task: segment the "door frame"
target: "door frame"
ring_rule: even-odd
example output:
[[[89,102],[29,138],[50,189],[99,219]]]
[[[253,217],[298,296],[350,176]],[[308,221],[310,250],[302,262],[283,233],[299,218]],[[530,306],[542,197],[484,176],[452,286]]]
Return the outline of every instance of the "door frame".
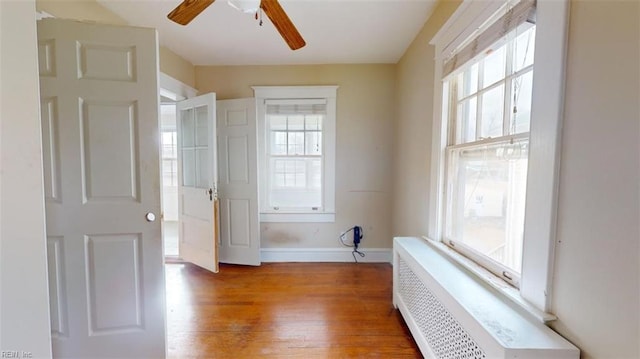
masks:
[[[160,71],[159,74],[159,79],[160,95],[167,97],[175,101],[178,101],[197,96],[198,91],[194,88],[186,84],[175,78]]]

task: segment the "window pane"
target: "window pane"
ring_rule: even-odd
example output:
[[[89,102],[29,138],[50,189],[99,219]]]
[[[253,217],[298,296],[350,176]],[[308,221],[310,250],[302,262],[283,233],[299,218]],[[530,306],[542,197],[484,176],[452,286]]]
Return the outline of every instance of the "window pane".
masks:
[[[319,159],[310,160],[310,180],[309,184],[310,188],[312,188],[316,190],[320,190],[322,186],[322,161]]]
[[[174,170],[175,160],[167,159],[163,159],[162,162],[163,185],[165,187],[171,186],[175,186],[176,184],[174,180],[175,171]]]
[[[461,141],[456,141],[459,143],[465,143],[477,140],[476,139],[476,128],[477,106],[477,97],[473,97],[464,101],[459,105],[458,114],[459,114],[458,123],[461,131],[460,136],[462,137]]]
[[[181,111],[182,115],[181,122],[182,120],[181,132],[182,130],[182,141],[181,145],[184,147],[190,147],[194,146],[195,142],[195,129],[193,109],[187,109]]]
[[[295,160],[283,160],[283,161],[285,164],[285,173],[295,173]]]
[[[197,180],[196,187],[205,189],[209,188],[209,165],[208,160],[209,158],[207,149],[197,149],[196,156],[197,163],[196,166],[197,176]]]
[[[516,39],[514,43],[513,66],[514,72],[533,64],[534,59],[535,39],[535,27],[532,28],[519,35]]]
[[[285,175],[283,174],[276,173],[274,177],[275,178],[275,182],[274,183],[275,187],[284,187],[285,185]]]
[[[270,140],[271,148],[271,155],[287,155],[287,132],[281,131],[283,132],[277,131],[279,132],[273,131],[271,133],[271,142]]]
[[[464,243],[477,251],[510,268],[517,272],[521,272],[522,244],[523,236],[528,147],[528,143],[525,141],[515,144],[506,143],[464,150],[451,150],[450,155],[453,180],[447,232],[450,238]]]
[[[208,130],[207,106],[200,106],[195,109],[196,111],[196,146],[208,146]]]
[[[506,46],[502,46],[502,47],[488,55],[484,60],[483,83],[483,88],[485,88],[504,78],[506,69],[505,67],[506,55]]]
[[[458,99],[466,97],[478,91],[478,76],[479,64],[477,63],[467,69],[458,76],[459,86],[458,95]]]
[[[285,186],[283,187],[294,188],[295,186],[295,173],[285,173]]]
[[[497,137],[502,136],[503,132],[504,95],[504,85],[502,85],[490,90],[482,95],[481,127],[481,138]]]
[[[269,121],[271,130],[286,130],[287,128],[287,116],[271,115],[269,117]]]
[[[162,143],[165,144],[171,144],[173,139],[173,133],[175,132],[168,131],[164,131],[166,132],[162,132]]]
[[[322,128],[322,116],[320,115],[309,115],[305,116],[305,130],[309,131],[310,130],[314,131],[321,130]]]
[[[274,160],[274,168],[277,174],[278,173],[284,173],[285,171],[285,165],[286,161],[284,160]]]
[[[322,203],[321,176],[321,160],[307,158],[297,159],[272,159],[270,163],[271,178],[272,178],[269,191],[269,203],[270,207],[278,207],[279,209],[290,208],[301,208],[321,207]]]
[[[288,155],[304,155],[304,132],[288,132]]]
[[[172,162],[172,178],[171,185],[173,186],[177,186],[178,184],[178,176],[177,178],[178,168],[177,159],[174,159]]]
[[[162,133],[162,158],[176,158],[176,131],[166,131]]]
[[[305,135],[306,155],[322,155],[322,133],[318,131],[319,132],[306,132]]]
[[[304,130],[304,115],[290,115],[292,116],[288,116],[288,130],[300,131]]]
[[[183,186],[194,187],[196,183],[196,164],[195,151],[192,149],[182,149],[182,166]]]
[[[533,71],[530,71],[525,74],[514,79],[512,83],[514,98],[515,102],[512,108],[512,115],[510,127],[513,134],[518,133],[529,132],[530,127],[532,92],[533,76]]]

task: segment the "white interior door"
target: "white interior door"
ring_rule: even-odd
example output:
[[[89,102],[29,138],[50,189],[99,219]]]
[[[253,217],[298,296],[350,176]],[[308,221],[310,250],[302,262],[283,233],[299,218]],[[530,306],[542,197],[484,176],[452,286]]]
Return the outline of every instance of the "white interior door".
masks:
[[[183,259],[214,272],[218,272],[217,242],[216,238],[217,230],[217,220],[216,216],[217,196],[216,184],[217,180],[216,145],[216,107],[215,94],[211,93],[178,102],[177,107],[178,160],[179,250],[179,255]]]
[[[94,358],[103,357],[165,358],[165,292],[160,221],[152,217],[160,214],[157,37],[153,29],[101,25],[54,19],[38,20],[38,39],[46,208],[50,304],[54,357]]]
[[[260,252],[258,208],[256,129],[255,98],[238,99],[217,101],[218,139],[220,213],[220,261],[226,263],[253,265],[261,265]]]

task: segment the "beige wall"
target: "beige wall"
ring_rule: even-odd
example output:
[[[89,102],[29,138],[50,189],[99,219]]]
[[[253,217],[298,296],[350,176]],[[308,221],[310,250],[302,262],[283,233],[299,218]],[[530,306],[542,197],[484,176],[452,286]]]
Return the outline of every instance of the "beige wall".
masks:
[[[18,1],[0,1],[0,221],[0,353],[17,350],[31,353],[34,358],[51,358],[48,281],[45,237],[43,168],[42,163],[36,40],[35,7],[34,0]]]
[[[639,24],[640,16],[638,1],[573,1],[571,5],[566,96],[559,195],[558,240],[552,303],[559,320],[552,324],[558,332],[580,347],[583,358],[640,358],[639,338],[640,312],[639,183],[640,174],[639,139]],[[394,148],[395,170],[393,234],[426,235],[429,183],[429,155],[431,142],[433,82],[433,49],[428,44],[428,40],[456,5],[446,1],[440,5],[398,65],[396,139]]]
[[[393,213],[393,236],[408,235],[427,235],[429,201],[431,154],[432,142],[434,83],[434,66],[435,48],[428,43],[459,5],[460,1],[443,1],[437,7],[421,31],[414,40],[397,65],[396,118],[394,157],[394,190]]]
[[[196,87],[201,92],[216,92],[218,99],[253,97],[252,85],[338,85],[337,110],[336,211],[336,223],[299,224],[263,223],[261,227],[262,247],[295,247],[300,248],[339,247],[338,237],[341,232],[355,225],[363,226],[365,234],[362,244],[364,248],[391,248],[391,216],[388,207],[391,203],[393,121],[395,97],[395,65],[312,65],[308,66],[236,66],[196,67]]]
[[[36,0],[36,10],[46,12],[58,18],[95,21],[101,23],[117,25],[128,25],[127,21],[95,1],[96,0]],[[160,71],[192,87],[195,86],[194,66],[192,64],[164,46],[160,46],[159,53],[159,63]]]
[[[638,1],[573,1],[571,8],[564,121],[559,196],[558,233],[554,289],[552,300],[553,307],[560,319],[552,325],[584,351],[585,357],[598,358],[639,358],[640,325],[639,200],[639,148],[640,46],[640,7]]]
[[[161,72],[172,77],[189,86],[195,88],[195,67],[188,61],[164,46],[159,46],[159,66]]]

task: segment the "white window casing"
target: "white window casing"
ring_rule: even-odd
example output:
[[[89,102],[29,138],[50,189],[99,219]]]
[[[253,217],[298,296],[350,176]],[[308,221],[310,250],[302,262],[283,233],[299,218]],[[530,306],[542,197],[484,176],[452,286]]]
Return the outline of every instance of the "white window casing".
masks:
[[[258,126],[258,157],[260,222],[335,222],[335,168],[336,96],[338,86],[254,86]],[[271,131],[274,131],[268,121],[268,115],[298,113],[323,113],[321,135],[321,155],[282,156],[281,160],[287,160],[306,161],[307,165],[320,159],[322,175],[321,184],[321,205],[301,207],[294,206],[283,208],[270,206],[270,198],[274,185],[269,181],[274,181],[272,172],[278,169],[268,167],[280,159],[270,152]],[[296,132],[287,128],[282,133]],[[305,124],[305,136],[307,130]]]
[[[536,41],[534,59],[535,66],[533,83],[529,157],[526,195],[523,259],[520,286],[520,296],[541,312],[533,315],[549,318],[543,314],[550,311],[550,305],[555,242],[555,231],[561,122],[563,114],[564,77],[569,7],[569,0],[538,0],[536,6]],[[433,139],[428,237],[437,241],[442,240],[444,232],[443,226],[445,162],[445,148],[447,144],[447,121],[442,120],[447,116],[447,99],[442,95],[450,90],[442,87],[445,75],[445,65],[473,34],[504,8],[505,1],[481,1],[465,0],[430,42],[436,49],[434,90]]]

